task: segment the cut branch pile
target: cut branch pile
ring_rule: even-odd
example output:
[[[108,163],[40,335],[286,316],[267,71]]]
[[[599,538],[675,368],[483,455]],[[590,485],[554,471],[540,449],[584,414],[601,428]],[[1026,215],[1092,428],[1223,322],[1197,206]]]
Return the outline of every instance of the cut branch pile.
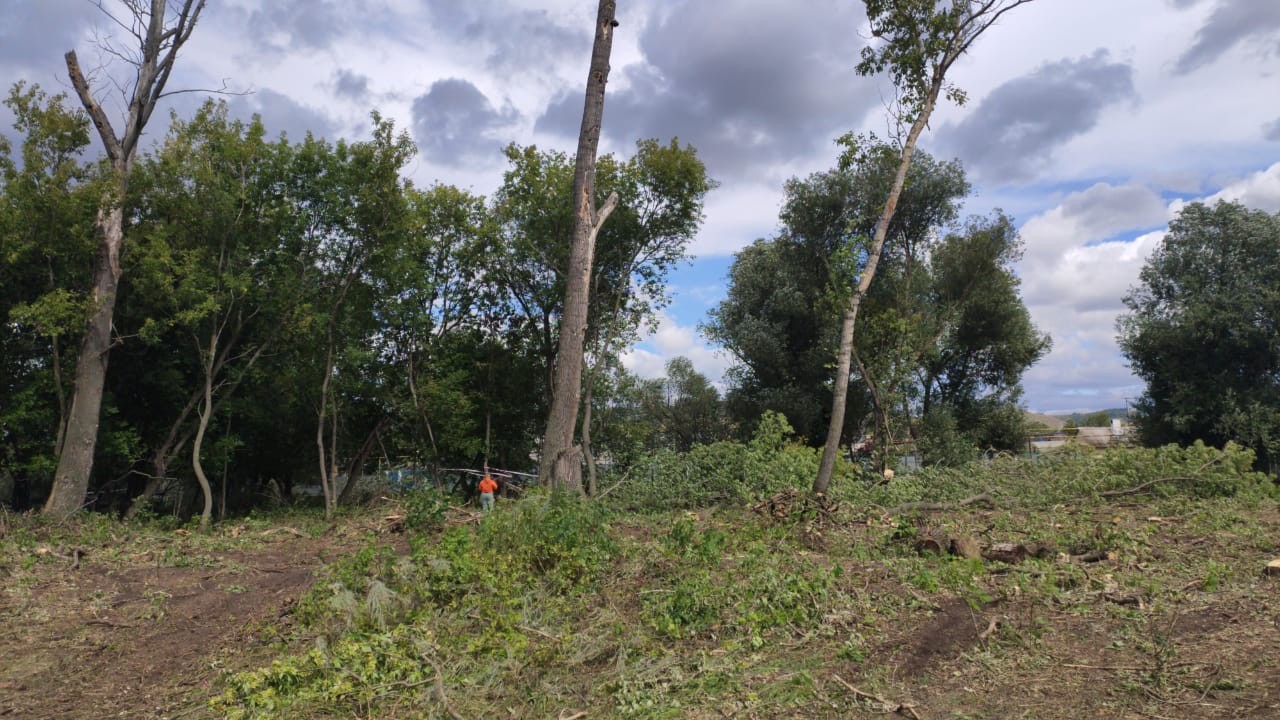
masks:
[[[838,504],[821,494],[814,494],[794,488],[788,488],[757,502],[751,506],[751,511],[778,521],[788,521],[793,519],[810,518],[820,525],[834,523]]]

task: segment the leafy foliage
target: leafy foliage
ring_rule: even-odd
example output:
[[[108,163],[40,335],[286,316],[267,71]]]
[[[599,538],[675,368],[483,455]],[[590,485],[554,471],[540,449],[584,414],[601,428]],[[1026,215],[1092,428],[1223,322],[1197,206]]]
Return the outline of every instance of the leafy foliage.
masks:
[[[1140,272],[1141,284],[1124,299],[1130,313],[1119,320],[1120,345],[1136,374],[1148,384],[1137,404],[1140,429],[1146,443],[1189,442],[1199,439],[1217,445],[1233,439],[1254,449],[1262,466],[1275,470],[1280,462],[1280,348],[1280,291],[1274,279],[1280,274],[1280,217],[1222,201],[1211,207],[1197,202],[1186,206],[1170,225],[1167,235]]]

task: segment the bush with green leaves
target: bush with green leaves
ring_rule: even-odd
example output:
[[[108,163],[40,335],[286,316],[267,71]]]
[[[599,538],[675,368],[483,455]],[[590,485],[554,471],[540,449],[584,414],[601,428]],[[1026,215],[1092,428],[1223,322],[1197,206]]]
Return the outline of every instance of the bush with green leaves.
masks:
[[[1276,496],[1277,486],[1269,476],[1253,470],[1254,452],[1232,443],[1220,450],[1199,442],[1187,447],[1172,445],[1156,448],[1113,448],[1102,450],[1075,448],[1031,459],[1004,455],[955,467],[931,466],[914,473],[898,475],[892,482],[876,485],[847,483],[840,486],[836,496],[852,504],[891,507],[910,502],[953,502],[988,491],[1001,503],[1031,507],[1109,497],[1103,493],[1142,493],[1159,498],[1180,495],[1200,498],[1237,497],[1254,501]]]
[[[794,432],[784,416],[771,412],[765,412],[750,442],[725,441],[693,447],[687,454],[662,450],[641,459],[625,471],[627,476],[608,498],[611,505],[625,510],[652,511],[705,507],[746,502],[754,495],[770,494],[789,487],[798,488],[808,487],[817,473],[819,452],[795,441]],[[853,467],[842,463],[840,467],[843,478],[857,472]]]
[[[566,493],[534,493],[520,501],[505,503],[476,527],[453,527],[438,535],[417,535],[410,556],[397,556],[392,548],[372,544],[332,567],[329,575],[301,602],[295,616],[303,633],[318,637],[314,650],[275,662],[268,668],[230,676],[227,690],[212,703],[229,718],[276,718],[292,709],[325,707],[340,715],[373,701],[378,687],[394,684],[413,684],[430,677],[430,659],[438,654],[467,658],[481,667],[493,661],[536,660],[527,630],[527,609],[533,604],[548,612],[581,596],[597,582],[617,551],[599,504]]]

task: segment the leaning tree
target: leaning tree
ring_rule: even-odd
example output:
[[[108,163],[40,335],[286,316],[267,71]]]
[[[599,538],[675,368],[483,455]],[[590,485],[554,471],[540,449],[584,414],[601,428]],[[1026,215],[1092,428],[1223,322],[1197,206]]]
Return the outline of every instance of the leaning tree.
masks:
[[[830,482],[843,429],[855,327],[860,305],[872,282],[919,137],[925,129],[941,95],[961,104],[965,98],[963,91],[947,82],[945,77],[955,62],[971,48],[976,39],[1009,11],[1033,0],[951,0],[950,4],[931,0],[864,0],[874,42],[864,49],[856,71],[865,76],[887,71],[897,91],[896,121],[908,130],[902,139],[898,167],[873,235],[859,280],[851,295],[843,317],[828,432],[813,492],[825,494]]]

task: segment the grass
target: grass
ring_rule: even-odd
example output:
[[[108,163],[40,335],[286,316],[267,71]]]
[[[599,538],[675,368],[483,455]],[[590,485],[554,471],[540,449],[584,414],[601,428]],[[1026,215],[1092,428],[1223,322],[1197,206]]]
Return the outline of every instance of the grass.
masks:
[[[373,547],[336,566],[299,609],[300,626],[271,667],[230,675],[213,708],[226,717],[415,717],[426,708],[427,716],[604,717],[845,717],[878,709],[833,679],[838,676],[869,694],[911,704],[927,717],[1078,717],[1082,713],[1155,713],[1176,705],[1209,716],[1264,706],[1276,691],[1270,670],[1280,653],[1271,625],[1276,581],[1260,577],[1261,565],[1280,539],[1280,517],[1270,483],[1201,448],[1183,452],[1176,464],[1160,456],[1082,456],[1046,467],[1000,461],[977,472],[916,476],[892,486],[839,488],[842,503],[834,515],[779,521],[737,505],[607,515],[594,505],[541,496],[502,507],[477,530],[462,528],[417,537],[407,558]],[[1014,564],[916,553],[903,530],[919,523],[993,542],[1045,542],[1060,552]],[[999,509],[964,508],[915,520],[887,515],[883,508],[923,499],[953,500],[986,490],[1003,499]],[[1225,469],[1210,489],[1193,483],[1155,483],[1149,493],[1103,495],[1205,461]],[[1090,550],[1110,553],[1096,564],[1069,560]],[[376,613],[369,604],[375,587],[390,599]]]
[[[803,507],[783,519],[750,510],[750,493],[776,490],[775,479],[741,488],[736,502],[710,498],[664,510],[645,505],[665,492],[656,486],[607,506],[544,494],[502,504],[478,526],[449,527],[437,498],[413,498],[408,542],[389,543],[383,534],[324,569],[312,590],[279,621],[253,630],[270,648],[245,657],[272,659],[247,666],[228,655],[213,701],[194,713],[227,718],[573,717],[674,718],[862,717],[910,704],[920,717],[1228,717],[1280,710],[1274,599],[1280,580],[1260,576],[1262,564],[1280,554],[1280,513],[1272,481],[1249,473],[1245,455],[1194,448],[1078,454],[1034,464],[1009,458],[958,470],[932,470],[873,486],[847,474],[831,492],[838,505],[830,514]],[[0,564],[15,575],[9,593],[23,593],[24,563],[39,570],[75,546],[124,562],[215,568],[214,592],[242,594],[250,584],[234,558],[286,526],[312,538],[332,527],[311,514],[252,518],[205,535],[155,519],[131,526],[89,518],[59,526],[23,518],[0,544]],[[911,540],[923,532],[972,537],[983,543],[1043,543],[1055,551],[1014,564],[917,553]],[[982,491],[998,498],[994,509],[971,506],[924,515],[891,511],[905,502],[954,502]],[[790,477],[805,477],[808,454],[783,447],[784,462],[760,450],[761,467],[789,467]],[[176,599],[155,594],[147,611],[165,618]],[[1116,493],[1157,479],[1198,474],[1202,482],[1159,481],[1136,493]],[[844,683],[891,702],[889,708],[850,691]],[[103,594],[89,603],[106,608],[117,599]],[[1096,563],[1070,559],[1091,552],[1105,556]]]

